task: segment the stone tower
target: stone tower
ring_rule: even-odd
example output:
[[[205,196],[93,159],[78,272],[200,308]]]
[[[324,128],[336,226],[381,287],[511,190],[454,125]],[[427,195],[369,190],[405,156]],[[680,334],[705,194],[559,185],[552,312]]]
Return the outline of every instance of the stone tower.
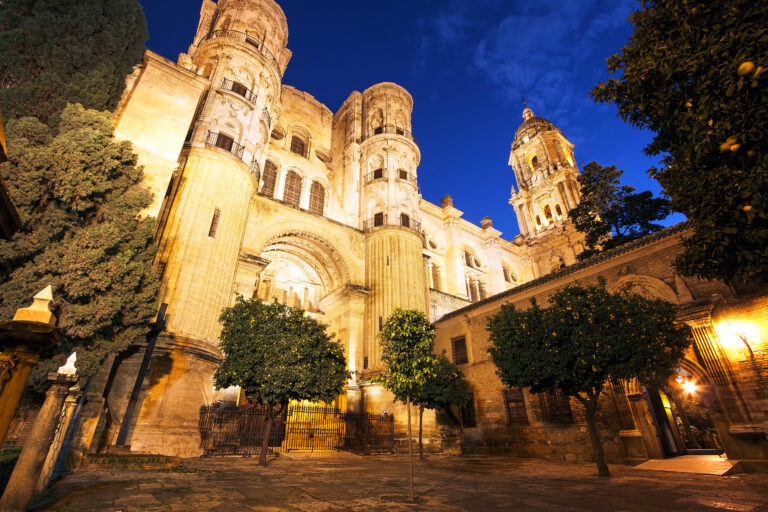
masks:
[[[142,404],[142,410],[132,437],[132,450],[156,453],[190,453],[188,444],[195,441],[199,406],[213,401],[212,375],[220,358],[218,339],[220,333],[219,314],[233,299],[233,286],[251,198],[258,186],[260,172],[265,160],[272,119],[280,109],[281,78],[291,54],[286,47],[288,35],[286,19],[280,7],[271,0],[204,0],[198,30],[188,54],[180,56],[179,63],[209,81],[209,87],[201,97],[164,202],[158,224],[158,271],[163,278],[159,301],[167,303],[167,369],[153,364],[153,372],[165,373],[165,385],[153,386]]]
[[[568,212],[578,204],[580,197],[579,186],[577,180],[579,173],[573,154],[573,146],[553,123],[546,119],[534,115],[533,111],[526,107],[523,113],[523,122],[516,131],[508,164],[513,168],[518,188],[517,192],[513,187],[510,203],[515,209],[521,233],[524,237],[540,237],[555,227],[562,226],[567,219]]]
[[[367,369],[377,370],[381,368],[379,345],[376,338],[383,322],[395,308],[426,310],[425,280],[422,256],[423,240],[420,227],[419,194],[416,172],[420,159],[420,151],[411,133],[412,98],[406,90],[394,83],[381,83],[368,88],[362,95],[362,133],[360,146],[361,192],[361,217],[365,234],[366,285],[370,290],[366,309],[364,355],[367,360]]]

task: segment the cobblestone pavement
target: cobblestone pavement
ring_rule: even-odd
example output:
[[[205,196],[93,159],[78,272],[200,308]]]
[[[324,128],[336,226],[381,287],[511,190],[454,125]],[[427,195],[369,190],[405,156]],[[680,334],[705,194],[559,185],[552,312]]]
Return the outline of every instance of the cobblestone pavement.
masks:
[[[741,474],[727,477],[638,470],[627,466],[611,466],[612,478],[598,478],[593,464],[569,464],[517,458],[431,456],[424,462],[415,461],[417,504],[403,503],[397,498],[407,493],[407,457],[398,455],[362,457],[346,455],[339,459],[273,460],[267,468],[258,467],[256,459],[221,458],[215,459],[186,459],[181,467],[172,470],[144,469],[112,470],[89,468],[69,475],[57,483],[29,510],[40,511],[143,511],[343,511],[496,511],[641,511],[704,512],[718,510],[746,512],[768,512],[768,476]]]

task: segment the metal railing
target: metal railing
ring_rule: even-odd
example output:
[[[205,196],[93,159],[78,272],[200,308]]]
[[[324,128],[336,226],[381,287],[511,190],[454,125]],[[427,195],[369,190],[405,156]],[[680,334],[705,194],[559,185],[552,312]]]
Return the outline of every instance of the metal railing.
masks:
[[[206,140],[206,144],[209,146],[217,147],[231,153],[241,159],[243,158],[244,146],[234,141],[231,137],[215,132],[209,131]]]
[[[261,172],[259,164],[257,160],[254,160],[251,165],[251,167],[250,171],[255,177],[256,182],[258,183],[260,179],[261,175]]]
[[[263,43],[247,33],[233,30],[216,30],[209,33],[200,40],[198,47],[206,41],[213,39],[220,38],[234,39],[243,42],[265,57],[274,65],[280,75],[282,74],[278,61],[270,51],[266,47]]]
[[[305,406],[291,406],[280,416],[273,419],[268,445],[271,452],[341,450],[349,451],[360,454],[389,453],[394,452],[394,424],[392,416],[361,413],[343,412],[332,407],[315,405]],[[266,407],[257,405],[241,407],[214,405],[201,407],[198,425],[204,456],[227,455],[260,455],[266,423]]]
[[[416,183],[417,185],[417,180],[416,176],[402,169],[397,171],[396,176],[398,179],[410,182],[415,185]]]
[[[246,86],[238,82],[225,78],[224,78],[222,82],[222,89],[230,91],[242,97],[251,103],[256,103],[257,95],[246,87]]]
[[[262,116],[268,128],[271,127],[271,116],[270,116],[268,108],[265,107],[262,112]]]
[[[370,130],[360,137],[360,143],[374,136],[383,134],[398,135],[405,137],[413,141],[418,146],[419,144],[417,140],[411,132],[402,128],[392,125],[385,125]]]
[[[410,229],[420,234],[422,233],[421,227],[421,223],[410,217],[406,219],[399,215],[389,215],[383,214],[379,217],[375,216],[363,222],[363,230],[367,232],[379,227],[392,226],[396,226]]]
[[[388,175],[387,170],[382,168],[383,169],[377,169],[369,173],[364,176],[364,184],[368,184],[374,181],[382,179],[387,179]]]

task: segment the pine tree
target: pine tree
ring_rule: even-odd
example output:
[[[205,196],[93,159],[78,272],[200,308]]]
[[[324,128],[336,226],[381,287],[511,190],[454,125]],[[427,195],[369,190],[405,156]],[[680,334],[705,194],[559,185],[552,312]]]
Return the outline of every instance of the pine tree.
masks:
[[[114,110],[125,86],[125,77],[140,60],[148,36],[143,10],[136,0],[4,0],[0,5],[0,101],[5,117],[36,116],[45,124],[56,119],[67,103],[80,103],[89,109]]]
[[[128,142],[116,142],[112,137],[111,115],[74,105],[62,111],[57,129],[53,130],[35,118],[12,120],[7,126],[9,161],[0,166],[0,170],[21,217],[21,229],[9,240],[0,240],[0,318],[10,319],[17,308],[26,306],[33,295],[49,284],[53,286],[59,326],[65,336],[78,350],[78,369],[81,375],[92,374],[108,350],[118,352],[145,334],[149,321],[156,312],[158,281],[150,270],[157,247],[153,239],[154,218],[140,218],[138,213],[150,203],[150,194],[142,185],[143,173]],[[41,364],[39,373],[48,367]]]

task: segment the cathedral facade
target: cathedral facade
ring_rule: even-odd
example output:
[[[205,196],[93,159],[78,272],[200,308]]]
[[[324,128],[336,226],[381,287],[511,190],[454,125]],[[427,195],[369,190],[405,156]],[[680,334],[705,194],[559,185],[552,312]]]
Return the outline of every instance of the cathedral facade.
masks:
[[[377,335],[383,322],[396,307],[427,311],[432,320],[575,262],[583,242],[566,217],[579,200],[578,173],[572,145],[554,124],[526,109],[512,143],[509,164],[516,183],[510,199],[522,234],[509,241],[485,218],[480,227],[465,220],[448,195],[437,205],[423,199],[419,191],[420,148],[410,121],[414,103],[408,91],[393,83],[378,83],[361,92],[353,91],[335,113],[309,94],[281,82],[290,58],[286,15],[274,0],[203,0],[197,33],[188,50],[174,63],[149,51],[131,77],[116,117],[115,136],[132,142],[155,200],[145,213],[156,217],[159,249],[156,265],[162,284],[160,302],[166,305],[166,329],[159,339],[140,402],[140,411],[132,432],[131,450],[172,455],[198,454],[197,413],[200,406],[227,397],[213,389],[211,377],[221,357],[218,345],[220,312],[240,295],[301,307],[329,325],[345,348],[351,378],[340,406],[377,412],[394,408],[389,395],[368,381],[382,369]],[[117,361],[114,383],[104,397],[111,403],[108,425],[119,425],[131,378],[139,368],[140,352]]]

